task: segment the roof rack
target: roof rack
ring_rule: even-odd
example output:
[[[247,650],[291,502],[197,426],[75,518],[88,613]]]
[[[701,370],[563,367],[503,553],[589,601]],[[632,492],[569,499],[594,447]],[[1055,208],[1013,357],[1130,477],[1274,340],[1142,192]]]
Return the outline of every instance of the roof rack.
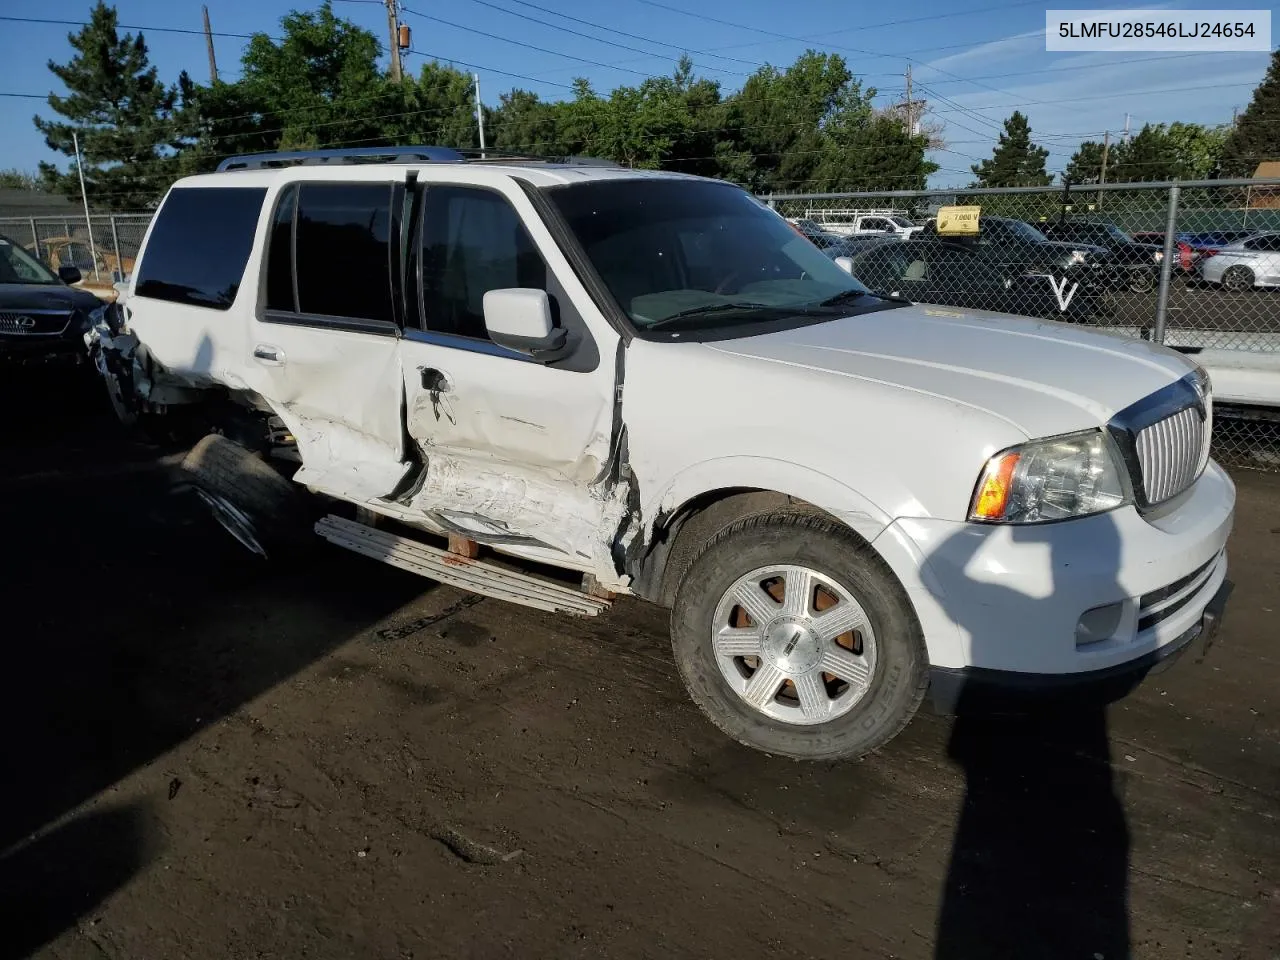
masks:
[[[464,154],[452,148],[436,146],[383,146],[378,147],[330,149],[260,153],[229,157],[218,165],[217,172],[276,168],[300,165],[345,165],[375,162],[387,163],[442,162],[463,162],[466,158]]]
[[[493,163],[512,162],[532,162],[568,165],[617,167],[622,165],[615,161],[605,158],[577,155],[539,155],[505,151],[500,149],[458,148],[458,152],[469,162]]]

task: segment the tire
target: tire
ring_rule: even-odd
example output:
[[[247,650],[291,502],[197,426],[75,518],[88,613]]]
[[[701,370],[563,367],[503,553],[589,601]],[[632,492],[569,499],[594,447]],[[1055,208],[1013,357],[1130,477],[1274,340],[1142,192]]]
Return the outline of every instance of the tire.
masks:
[[[249,550],[264,557],[286,551],[301,541],[308,527],[308,514],[297,488],[274,469],[260,456],[220,434],[209,434],[197,443],[183,461],[182,466],[217,521]]]
[[[1235,292],[1240,292],[1252,289],[1256,280],[1254,274],[1249,268],[1239,265],[1226,268],[1222,276],[1221,282],[1223,289]]]
[[[708,541],[679,584],[670,619],[674,660],[693,700],[719,729],[741,743],[767,753],[808,760],[850,759],[864,756],[883,746],[903,729],[917,711],[928,686],[927,654],[918,621],[901,585],[872,548],[825,515],[780,513],[747,517],[729,526]],[[841,644],[825,636],[832,624],[818,616],[825,595],[827,612],[863,624],[841,635]],[[807,609],[798,616],[784,605],[793,574],[809,588],[794,593]],[[758,634],[760,656],[729,657],[728,653],[750,649]],[[783,605],[760,590],[762,570],[770,590],[781,590]],[[742,596],[760,612],[753,618],[735,600]],[[740,628],[717,642],[716,633],[723,626]],[[750,695],[764,702],[762,707],[747,702]],[[755,606],[764,596],[773,606]],[[786,577],[772,576],[785,567]],[[832,665],[846,676],[826,670]]]
[[[1150,292],[1155,286],[1155,272],[1152,268],[1142,267],[1130,272],[1128,288],[1130,292],[1139,293]]]

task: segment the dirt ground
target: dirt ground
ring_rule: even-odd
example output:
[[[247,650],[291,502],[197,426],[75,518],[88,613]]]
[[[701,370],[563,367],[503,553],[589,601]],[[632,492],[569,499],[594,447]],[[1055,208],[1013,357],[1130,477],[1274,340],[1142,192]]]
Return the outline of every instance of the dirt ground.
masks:
[[[8,379],[0,451],[0,585],[6,657],[0,715],[0,955],[82,960],[107,958],[758,957],[1274,958],[1280,955],[1280,664],[1273,625],[1280,598],[1280,476],[1239,472],[1239,518],[1230,553],[1237,587],[1221,635],[1202,664],[1185,659],[1106,712],[1061,714],[1049,719],[919,717],[885,751],[862,763],[809,766],[762,756],[723,739],[686,699],[670,659],[664,611],[626,599],[596,621],[558,618],[436,585],[320,543],[305,563],[288,569],[255,560],[212,524],[155,450],[124,443],[92,393],[62,388],[54,406]]]

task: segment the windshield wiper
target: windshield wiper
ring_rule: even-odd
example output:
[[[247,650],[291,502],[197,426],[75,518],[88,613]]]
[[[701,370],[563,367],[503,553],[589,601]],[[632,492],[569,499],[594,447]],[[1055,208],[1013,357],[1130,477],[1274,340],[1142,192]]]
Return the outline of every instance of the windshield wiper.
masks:
[[[868,295],[868,291],[856,289],[849,289],[836,294],[823,300],[818,303],[819,306],[833,306]]]
[[[768,304],[741,301],[743,302],[729,302],[709,304],[684,310],[653,322],[647,325],[646,329],[658,329],[669,325],[675,322],[726,312],[777,308]]]

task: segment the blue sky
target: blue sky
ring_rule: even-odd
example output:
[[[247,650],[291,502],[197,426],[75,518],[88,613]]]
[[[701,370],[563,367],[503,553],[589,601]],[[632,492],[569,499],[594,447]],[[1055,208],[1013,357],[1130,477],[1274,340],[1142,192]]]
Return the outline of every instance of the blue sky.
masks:
[[[930,185],[949,186],[970,182],[969,164],[989,155],[1001,121],[1015,108],[1029,115],[1035,139],[1050,149],[1049,169],[1058,172],[1081,139],[1101,139],[1104,129],[1118,137],[1128,112],[1134,131],[1146,122],[1229,122],[1233,107],[1243,108],[1267,68],[1268,54],[1045,53],[1044,10],[1067,4],[1008,0],[907,0],[896,4],[836,3],[831,0],[701,0],[696,4],[634,0],[528,0],[544,10],[510,0],[455,0],[446,6],[421,0],[406,0],[406,7],[438,19],[405,13],[415,49],[478,71],[487,103],[514,85],[534,90],[548,100],[567,95],[566,84],[583,75],[600,91],[670,71],[681,50],[689,50],[699,71],[731,90],[762,62],[785,66],[808,47],[842,54],[866,84],[880,90],[879,105],[902,98],[905,68],[911,65],[918,95],[929,100],[933,119],[943,123],[947,150],[933,155],[942,168]],[[68,26],[0,21],[0,94],[45,94],[58,85],[45,63],[69,59]],[[32,113],[49,112],[42,100],[0,95],[0,168],[34,169],[38,161],[54,159],[31,124]],[[280,18],[301,0],[208,0],[214,31],[227,33],[276,32]],[[172,82],[183,68],[202,81],[209,74],[202,36],[143,31],[162,78]],[[121,24],[200,29],[200,0],[118,0]],[[386,38],[386,13],[379,0],[334,0],[334,10]],[[32,5],[0,0],[0,12],[14,16],[85,19],[90,4]],[[227,80],[237,76],[244,39],[216,37],[218,69]],[[533,17],[649,53],[626,50],[515,16]],[[549,10],[632,34],[628,38],[554,16]],[[1201,2],[1146,4],[1149,9],[1202,9],[1214,5]],[[556,53],[539,52],[498,38],[515,39]],[[416,72],[425,58],[411,55],[406,66]],[[599,66],[572,60],[558,53],[596,62]]]

